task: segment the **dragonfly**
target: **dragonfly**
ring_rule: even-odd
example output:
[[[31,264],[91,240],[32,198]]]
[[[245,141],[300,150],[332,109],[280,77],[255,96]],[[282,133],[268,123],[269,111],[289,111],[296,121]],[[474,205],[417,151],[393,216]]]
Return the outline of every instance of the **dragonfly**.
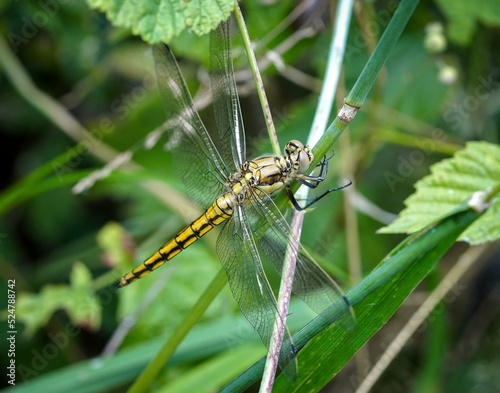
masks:
[[[290,192],[289,183],[296,181],[314,189],[323,181],[328,169],[328,159],[321,160],[319,174],[315,176],[307,174],[314,157],[310,148],[295,139],[287,143],[283,155],[265,155],[252,160],[246,160],[245,136],[241,110],[233,70],[230,41],[229,24],[227,20],[210,34],[210,77],[217,134],[215,139],[211,137],[199,116],[171,49],[165,43],[152,46],[158,82],[167,117],[166,131],[169,136],[168,146],[174,157],[176,171],[183,181],[189,196],[204,212],[163,245],[140,265],[121,278],[116,287],[124,287],[152,272],[180,253],[217,226],[222,227],[216,243],[216,251],[226,273],[230,289],[242,313],[257,332],[268,350],[277,311],[276,299],[263,267],[263,258],[280,274],[287,249],[296,260],[296,269],[292,290],[318,314],[336,302],[344,304],[346,314],[350,314],[350,307],[339,286],[306,253],[300,243],[292,242],[288,223],[272,198],[272,194],[285,188]],[[280,352],[278,363],[289,379],[293,380],[297,371],[294,345],[287,329]],[[300,208],[292,193],[288,193],[295,207]]]

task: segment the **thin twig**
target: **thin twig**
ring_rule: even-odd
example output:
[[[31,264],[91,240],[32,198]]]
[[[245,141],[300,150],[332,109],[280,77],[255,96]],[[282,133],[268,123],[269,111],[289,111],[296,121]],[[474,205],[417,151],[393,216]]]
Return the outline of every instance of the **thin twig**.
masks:
[[[331,111],[338,81],[348,31],[351,12],[353,7],[352,0],[339,1],[336,15],[335,28],[332,33],[332,38],[325,77],[316,112],[307,143],[310,146],[318,141],[326,127]],[[283,321],[285,321],[292,289],[293,278],[296,265],[296,254],[289,250],[298,249],[304,215],[304,211],[294,211],[290,225],[292,236],[284,263],[278,299],[278,315],[273,329],[273,333],[259,392],[271,392],[284,333]],[[307,199],[308,187],[301,187],[298,192],[297,199]]]
[[[13,53],[2,35],[0,37],[0,64],[3,65],[6,75],[10,80],[12,85],[25,100],[56,125],[67,135],[78,142],[85,141],[93,147],[92,154],[106,162],[112,161],[119,153],[96,138],[90,133],[70,114],[68,110],[57,101],[37,87],[33,82],[24,67]],[[131,163],[129,163],[129,169],[138,169]]]
[[[287,28],[305,12],[309,8],[312,6],[315,0],[306,0],[298,3],[297,7],[292,10],[285,18],[260,40],[256,46],[255,51],[262,47],[266,47],[269,43]]]
[[[356,188],[356,181],[344,190],[344,205],[346,232],[346,243],[350,282],[352,287],[362,279],[361,254],[361,249],[359,236],[359,232],[355,202]],[[351,141],[347,132],[340,141],[343,153],[342,156],[342,173],[344,177],[349,178],[355,173],[351,152]]]
[[[93,147],[87,151],[104,162],[109,163],[113,162],[121,157],[123,153],[117,151],[92,135],[73,117],[69,111],[56,100],[38,88],[33,82],[23,66],[12,52],[4,38],[0,35],[0,62],[13,86],[25,100],[58,127],[67,135],[77,142],[84,142]],[[177,210],[181,205],[180,214],[192,218],[193,205],[187,202],[177,191],[160,182],[151,180],[142,182],[142,186],[158,196],[165,204]],[[141,166],[130,159],[125,161],[120,168],[124,170],[141,170]]]
[[[143,297],[138,305],[132,313],[124,317],[120,322],[117,328],[116,328],[107,342],[101,354],[104,357],[113,355],[118,349],[127,335],[137,323],[142,315],[147,311],[150,304],[156,299],[157,299],[161,292],[167,284],[168,280],[175,268],[175,265],[169,265],[165,270],[162,277],[155,281]]]
[[[432,311],[436,306],[448,293],[468,270],[488,249],[491,245],[487,244],[482,246],[471,248],[463,255],[446,275],[440,283],[422,304],[391,343],[363,381],[356,391],[356,393],[368,393],[382,374],[399,353],[416,331],[427,318]]]
[[[241,11],[237,2],[235,2],[234,13],[243,41],[249,62],[254,78],[256,84],[257,92],[265,118],[269,136],[274,154],[279,155],[280,153],[280,148],[269,105],[265,92],[262,79],[252,47],[250,39]]]
[[[317,30],[312,27],[307,27],[296,31],[272,49],[268,49],[266,53],[258,59],[257,63],[259,71],[263,72],[273,64],[283,77],[288,79],[294,83],[307,89],[320,92],[322,81],[297,69],[286,64],[283,59],[283,54],[287,53],[292,48],[297,45],[300,41],[317,33]],[[252,70],[245,69],[235,72],[235,79],[239,82],[243,84],[247,83],[251,77],[253,82]]]
[[[394,221],[397,217],[397,215],[384,210],[364,196],[363,194],[356,190],[353,201],[357,211],[363,213],[369,217],[383,224],[387,225]]]

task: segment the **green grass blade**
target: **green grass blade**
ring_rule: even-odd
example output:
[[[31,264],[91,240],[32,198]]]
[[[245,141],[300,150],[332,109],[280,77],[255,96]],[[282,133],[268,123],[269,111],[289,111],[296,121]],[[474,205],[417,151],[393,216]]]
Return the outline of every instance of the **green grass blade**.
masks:
[[[189,393],[193,392],[202,393],[209,393],[217,391],[219,387],[229,380],[231,376],[236,376],[255,361],[260,358],[265,350],[263,346],[248,344],[233,349],[229,351],[225,351],[189,369],[188,371],[156,391],[159,393]]]
[[[357,324],[352,333],[336,325],[328,326],[341,316],[341,305],[335,304],[294,335],[294,341],[299,350],[311,339],[311,343],[298,354],[299,372],[296,383],[292,384],[280,375],[275,383],[275,391],[305,391],[319,391],[349,360],[390,318],[416,286],[438,262],[463,231],[482,214],[463,204],[459,208],[437,223],[409,237],[394,249],[371,274],[367,276],[355,287],[346,294],[355,311]],[[224,388],[224,392],[242,391],[261,376],[263,364],[263,358],[259,362]]]
[[[232,315],[219,318],[194,326],[170,359],[167,367],[185,366],[190,365],[189,375],[196,380],[189,381],[181,372],[171,383],[177,386],[194,383],[207,372],[219,373],[218,377],[206,384],[215,390],[239,374],[257,359],[265,354],[265,349],[256,333],[241,314],[236,313]],[[110,391],[132,383],[144,369],[158,351],[165,341],[164,337],[151,339],[123,349],[109,357],[98,357],[76,363],[36,376],[37,368],[42,366],[42,354],[33,356],[32,363],[23,364],[18,370],[19,382],[28,379],[28,384],[18,383],[14,388],[1,390],[1,392],[18,393],[44,391],[46,386],[51,386],[51,393],[65,392],[80,393],[94,393]],[[311,317],[312,312],[301,302],[294,307],[294,315],[298,317],[289,324],[292,329],[299,328],[298,322]],[[230,368],[225,362],[229,359],[233,360]]]
[[[209,285],[204,293],[196,304],[189,310],[184,319],[171,336],[164,344],[158,352],[154,359],[147,366],[129,390],[134,393],[146,391],[154,379],[171,357],[178,346],[184,338],[203,314],[210,304],[226,283],[226,276],[222,269]]]
[[[352,107],[360,108],[363,104],[374,83],[377,76],[390,53],[400,36],[415,8],[419,0],[402,0],[397,9],[370,58],[353,87],[346,98],[345,103]],[[348,122],[342,120],[337,116],[332,124],[330,125],[321,139],[314,147],[313,152],[317,161],[331,150],[335,142],[347,126]]]

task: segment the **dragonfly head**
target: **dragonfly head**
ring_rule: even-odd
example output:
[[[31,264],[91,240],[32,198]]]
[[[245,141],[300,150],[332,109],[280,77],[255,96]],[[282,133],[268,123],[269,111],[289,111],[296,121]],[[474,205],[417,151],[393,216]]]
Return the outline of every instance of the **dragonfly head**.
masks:
[[[300,141],[296,140],[292,140],[286,144],[284,151],[286,156],[292,163],[294,167],[298,173],[305,173],[309,167],[314,157],[312,152],[308,146],[303,145]]]

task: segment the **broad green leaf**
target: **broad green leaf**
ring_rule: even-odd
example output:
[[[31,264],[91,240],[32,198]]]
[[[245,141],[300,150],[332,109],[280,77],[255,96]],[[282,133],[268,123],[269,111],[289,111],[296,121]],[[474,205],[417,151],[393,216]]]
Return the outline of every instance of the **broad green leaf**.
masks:
[[[487,26],[500,26],[500,19],[499,4],[498,0],[489,0],[476,2],[467,0],[437,0],[436,2],[448,19],[448,34],[450,39],[456,43],[466,45],[471,42],[473,36],[477,26],[481,23]]]
[[[81,263],[75,263],[70,276],[71,285],[48,285],[43,288],[39,294],[33,294],[24,292],[20,293],[17,306],[18,320],[26,326],[26,334],[30,336],[47,323],[55,311],[62,309],[66,311],[73,324],[91,329],[96,329],[100,326],[101,320],[101,305],[98,299],[90,288],[92,282],[92,278],[88,269]]]
[[[475,192],[492,187],[500,183],[500,147],[484,142],[469,142],[466,147],[455,154],[452,158],[444,160],[432,166],[430,174],[416,183],[416,192],[405,200],[406,207],[395,221],[388,226],[380,229],[379,233],[412,233],[421,229],[440,218]],[[489,241],[493,241],[500,238],[500,200],[496,198],[487,213],[465,231],[459,239],[474,245]]]
[[[130,29],[134,34],[139,35],[146,41],[150,43],[163,42],[169,42],[173,37],[177,36],[185,30],[189,29],[198,35],[206,34],[228,18],[234,4],[234,0],[195,0],[191,1],[173,0],[144,1],[132,0],[88,0],[89,5],[106,13],[107,17],[114,25]]]

